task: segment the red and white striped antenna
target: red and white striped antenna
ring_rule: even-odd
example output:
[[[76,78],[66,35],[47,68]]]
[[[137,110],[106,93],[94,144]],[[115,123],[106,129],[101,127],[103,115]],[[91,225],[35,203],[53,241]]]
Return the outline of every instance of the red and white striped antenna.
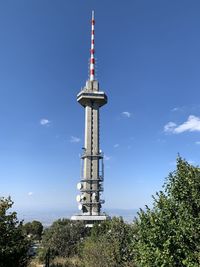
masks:
[[[94,31],[95,20],[94,17],[94,9],[92,12],[91,30],[91,43],[90,58],[90,81],[94,81],[95,79],[95,56],[94,41],[95,32]]]

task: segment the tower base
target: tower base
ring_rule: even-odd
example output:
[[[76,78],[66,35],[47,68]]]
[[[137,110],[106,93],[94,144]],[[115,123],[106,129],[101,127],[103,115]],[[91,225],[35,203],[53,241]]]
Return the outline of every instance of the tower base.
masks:
[[[99,223],[106,220],[110,220],[110,217],[106,215],[75,215],[71,217],[71,220],[74,221],[84,221],[86,225],[86,227],[92,227],[94,223]]]

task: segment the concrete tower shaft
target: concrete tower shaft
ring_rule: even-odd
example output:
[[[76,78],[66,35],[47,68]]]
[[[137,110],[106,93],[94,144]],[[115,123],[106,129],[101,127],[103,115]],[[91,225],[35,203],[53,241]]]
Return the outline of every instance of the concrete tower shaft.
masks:
[[[81,182],[82,184],[81,192],[83,193],[82,200],[83,198],[82,205],[83,205],[82,210],[84,214],[93,215],[100,215],[101,204],[104,202],[100,198],[100,192],[103,191],[103,156],[99,148],[99,108],[107,103],[107,97],[104,92],[99,92],[99,86],[98,81],[87,81],[84,89],[79,93],[77,97],[77,101],[85,108],[85,140],[84,149],[82,157],[83,161],[83,170]],[[100,160],[102,164],[100,165]]]

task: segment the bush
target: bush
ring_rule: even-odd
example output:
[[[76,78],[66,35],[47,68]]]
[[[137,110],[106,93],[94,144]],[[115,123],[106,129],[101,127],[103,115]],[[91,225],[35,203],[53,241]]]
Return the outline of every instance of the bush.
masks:
[[[72,221],[68,219],[59,219],[52,224],[52,226],[47,229],[45,229],[42,239],[42,244],[43,250],[39,253],[41,254],[43,258],[48,249],[50,249],[52,259],[56,256],[66,257],[70,257],[75,255],[79,252],[78,251],[79,244],[86,235],[88,233],[88,229],[86,228],[85,227],[84,223],[80,222]]]
[[[122,218],[113,218],[112,220],[103,222],[99,225],[97,224],[93,227],[91,232],[91,236],[86,239],[83,244],[82,251],[82,256],[85,267],[93,267],[95,261],[95,267],[116,267],[135,266],[133,262],[134,258],[134,252],[132,244],[132,238],[134,234],[135,229],[133,225],[129,225],[125,223]]]
[[[49,266],[52,267],[83,267],[83,266],[80,261],[80,259],[76,257],[68,258],[56,257],[53,261],[51,265]]]

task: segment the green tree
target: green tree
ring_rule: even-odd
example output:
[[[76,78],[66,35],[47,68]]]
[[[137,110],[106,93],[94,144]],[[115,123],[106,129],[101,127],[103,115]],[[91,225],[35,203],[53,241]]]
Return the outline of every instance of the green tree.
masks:
[[[95,263],[95,267],[115,267],[117,263],[119,251],[118,250],[118,246],[117,242],[110,242],[104,234],[103,236],[99,236],[96,240],[89,238],[85,240],[83,249],[82,254],[83,261],[84,263],[84,267],[94,267],[94,263]]]
[[[83,244],[82,251],[82,255],[84,263],[86,267],[90,267],[94,266],[95,261],[95,267],[116,267],[135,266],[133,262],[134,260],[134,251],[132,245],[132,240],[135,230],[134,225],[126,224],[121,217],[116,219],[116,217],[109,221],[105,221],[100,224],[95,224],[91,232],[91,236],[87,238]]]
[[[134,239],[138,263],[140,263],[142,267],[155,267],[159,266],[166,267],[181,267],[185,266],[190,267],[196,267],[200,266],[200,260],[199,256],[200,250],[200,168],[192,166],[180,157],[177,157],[177,169],[172,173],[170,173],[164,186],[164,190],[157,193],[154,199],[153,208],[146,207],[146,211],[140,210],[139,217],[136,222],[137,230],[137,238]]]
[[[18,221],[16,212],[12,212],[8,213],[8,209],[12,207],[13,203],[10,197],[8,198],[0,198],[0,267],[17,267],[15,266],[23,267],[27,266],[28,258],[27,253],[29,248],[29,244],[24,235],[22,229],[22,222]]]
[[[60,219],[56,221],[49,228],[45,229],[43,234],[42,241],[42,245],[44,249],[43,253],[49,249],[50,249],[51,253],[52,256],[56,256],[69,257],[75,255],[78,251],[79,244],[86,235],[89,229],[85,228],[85,227],[84,223],[80,222],[72,221],[68,219]]]
[[[43,226],[41,222],[34,220],[34,221],[26,223],[27,224],[24,224],[23,228],[25,233],[27,234],[25,235],[30,235],[36,240],[40,240],[42,235],[43,230]]]

